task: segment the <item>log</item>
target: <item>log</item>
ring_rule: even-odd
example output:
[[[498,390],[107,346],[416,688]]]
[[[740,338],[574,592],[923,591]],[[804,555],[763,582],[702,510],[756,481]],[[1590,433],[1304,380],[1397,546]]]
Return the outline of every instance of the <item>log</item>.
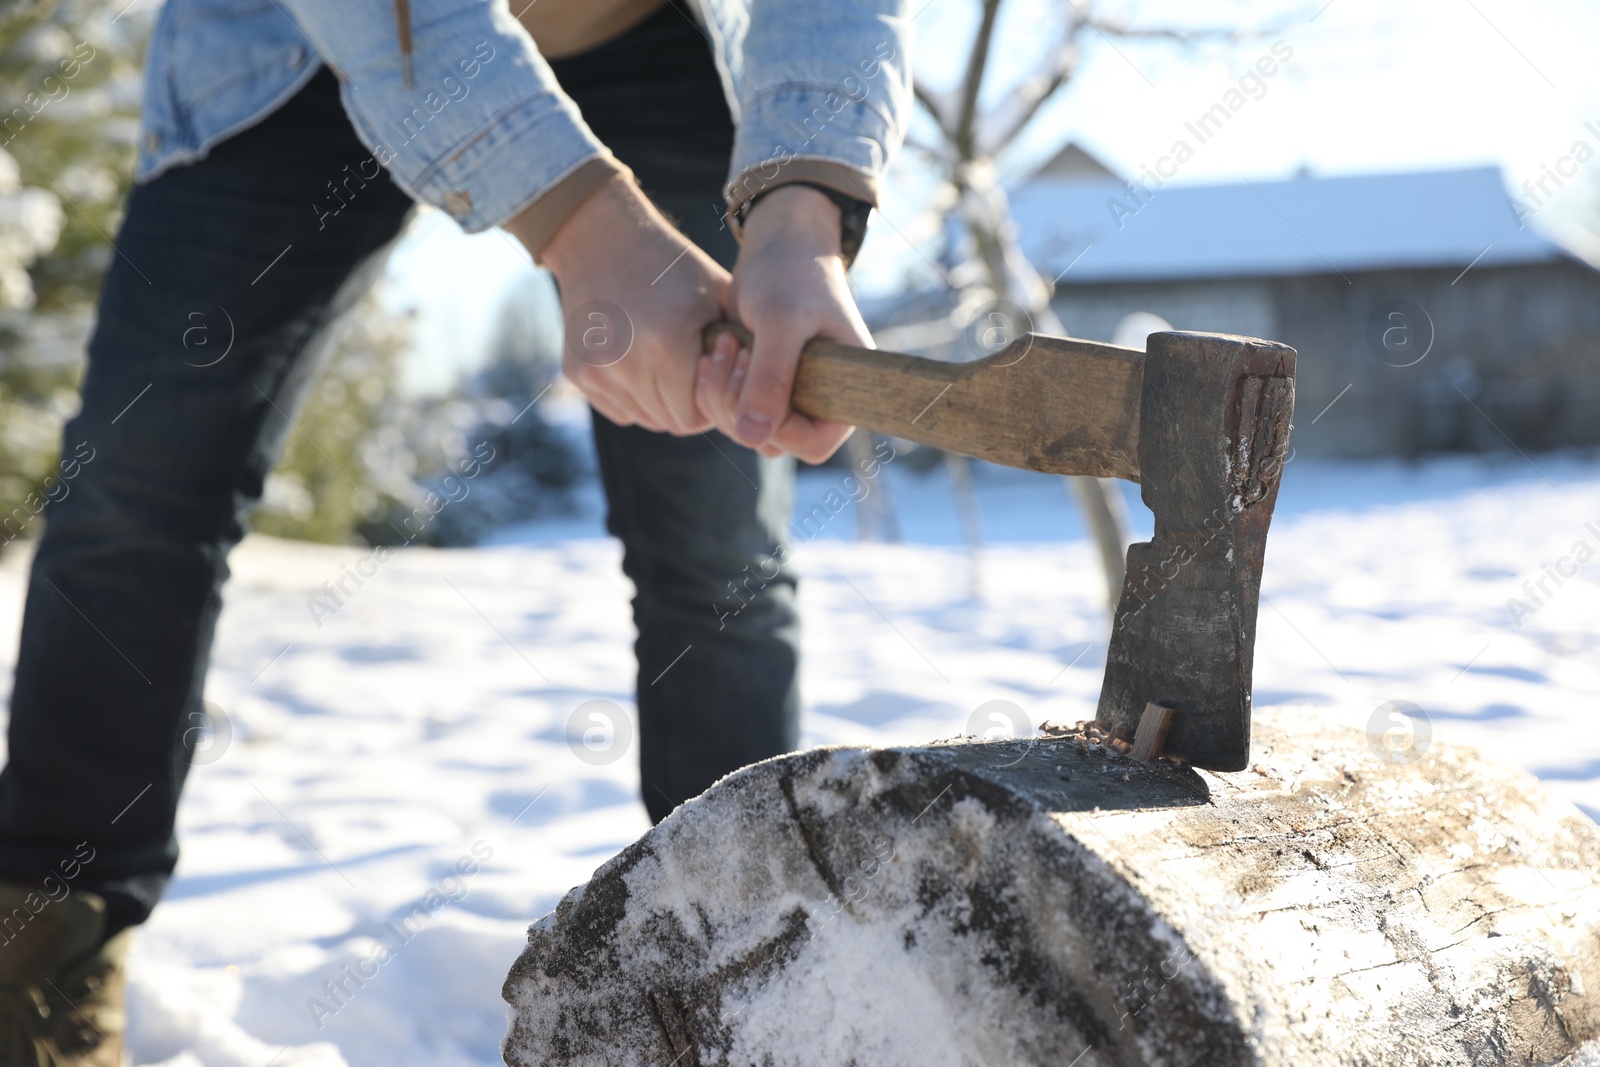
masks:
[[[1258,711],[1253,765],[1243,772],[1215,775],[1160,761],[1139,763],[1080,734],[889,749],[829,748],[773,759],[728,776],[609,862],[534,927],[503,988],[512,1013],[504,1053],[511,1065],[907,1065],[1317,1065],[1555,1063],[1600,1033],[1600,828],[1524,772],[1482,760],[1473,750],[1436,743],[1412,763],[1386,762],[1389,750],[1311,710]]]

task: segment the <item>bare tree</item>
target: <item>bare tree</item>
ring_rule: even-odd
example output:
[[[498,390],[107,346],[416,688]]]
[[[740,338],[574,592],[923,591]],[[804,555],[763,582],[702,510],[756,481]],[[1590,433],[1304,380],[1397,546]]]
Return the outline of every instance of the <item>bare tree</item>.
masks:
[[[1080,67],[1084,39],[1158,39],[1184,43],[1236,37],[1231,31],[1132,27],[1096,14],[1098,7],[1069,1],[1060,6],[1055,38],[1035,66],[991,107],[980,106],[980,95],[995,52],[995,29],[1003,0],[981,0],[981,14],[961,77],[950,90],[934,90],[919,79],[915,87],[916,100],[931,119],[939,138],[932,143],[907,142],[934,164],[944,182],[935,207],[945,215],[946,231],[958,234],[952,267],[946,274],[959,315],[979,315],[993,320],[979,329],[1015,333],[1030,330],[1064,335],[1065,329],[1051,307],[1052,283],[1046,280],[1022,252],[1006,194],[998,179],[995,158],[1019,139],[1050,99],[1067,86]],[[1121,591],[1128,537],[1121,497],[1108,479],[1068,478],[1072,492],[1097,543],[1106,574],[1109,600],[1114,608]]]

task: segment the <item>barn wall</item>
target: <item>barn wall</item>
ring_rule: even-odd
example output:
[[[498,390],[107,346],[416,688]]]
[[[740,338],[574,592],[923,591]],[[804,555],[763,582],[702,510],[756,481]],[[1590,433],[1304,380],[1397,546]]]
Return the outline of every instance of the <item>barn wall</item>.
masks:
[[[1264,279],[1221,279],[1189,282],[1141,283],[1059,287],[1052,304],[1070,335],[1090,340],[1111,341],[1118,324],[1128,314],[1147,311],[1163,317],[1177,329],[1214,331],[1272,338],[1276,327],[1272,282]]]
[[[1061,286],[1053,303],[1071,334],[1108,341],[1121,317],[1135,311],[1153,311],[1180,329],[1203,329],[1260,336],[1289,343],[1299,350],[1295,443],[1296,453],[1353,456],[1408,455],[1451,450],[1543,449],[1600,443],[1600,274],[1577,262],[1472,269],[1404,270],[1199,282]]]

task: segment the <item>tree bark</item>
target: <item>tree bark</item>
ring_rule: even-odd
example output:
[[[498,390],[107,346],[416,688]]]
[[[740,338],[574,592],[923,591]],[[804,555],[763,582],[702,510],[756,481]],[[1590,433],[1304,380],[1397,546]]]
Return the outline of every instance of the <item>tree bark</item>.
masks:
[[[1552,1064],[1600,1032],[1600,827],[1524,773],[1485,761],[1469,749],[1435,744],[1409,763],[1386,762],[1394,750],[1305,710],[1258,713],[1252,768],[1228,776],[1130,760],[1068,736],[882,750],[831,748],[771,760],[734,774],[674,813],[536,924],[504,987],[513,1012],[505,1054],[511,1065],[875,1065],[1203,1065]]]

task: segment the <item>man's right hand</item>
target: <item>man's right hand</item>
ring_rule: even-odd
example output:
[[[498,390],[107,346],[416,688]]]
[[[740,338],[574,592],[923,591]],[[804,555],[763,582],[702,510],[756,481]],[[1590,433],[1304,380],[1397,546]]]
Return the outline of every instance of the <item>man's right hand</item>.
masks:
[[[541,256],[558,281],[566,329],[562,370],[598,411],[614,422],[685,436],[705,430],[712,424],[695,405],[696,366],[702,350],[702,332],[707,325],[723,318],[730,275],[668,223],[630,180],[618,178],[585,200],[545,244]],[[516,218],[505,225],[514,236],[518,232]]]

